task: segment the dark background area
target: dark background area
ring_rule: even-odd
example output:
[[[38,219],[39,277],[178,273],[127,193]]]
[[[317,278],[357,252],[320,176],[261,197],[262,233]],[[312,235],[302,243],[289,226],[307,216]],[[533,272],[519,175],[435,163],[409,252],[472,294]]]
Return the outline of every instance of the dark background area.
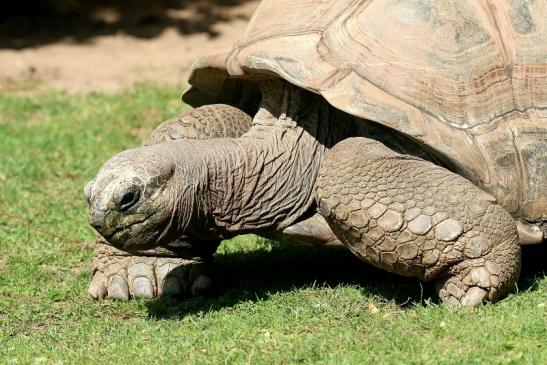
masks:
[[[213,26],[217,23],[241,16],[230,12],[230,8],[246,3],[251,0],[99,0],[95,1],[75,0],[5,0],[0,3],[0,48],[22,49],[51,43],[63,40],[78,42],[85,42],[93,37],[103,35],[126,34],[142,38],[152,38],[160,34],[164,29],[174,27],[182,34],[206,33],[212,37],[217,36]]]

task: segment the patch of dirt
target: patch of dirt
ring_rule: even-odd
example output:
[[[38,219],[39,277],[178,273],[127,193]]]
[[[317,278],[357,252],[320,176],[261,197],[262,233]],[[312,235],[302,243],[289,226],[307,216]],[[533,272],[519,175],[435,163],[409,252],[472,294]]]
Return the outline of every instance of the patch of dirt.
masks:
[[[185,87],[187,74],[190,66],[199,57],[231,47],[242,34],[249,19],[258,4],[258,0],[200,0],[196,1],[168,0],[149,2],[136,2],[127,0],[86,2],[75,0],[57,0],[62,6],[32,12],[14,9],[9,17],[0,15],[0,91],[28,89],[37,90],[52,88],[73,93],[87,93],[93,91],[118,92],[140,82],[155,82]]]

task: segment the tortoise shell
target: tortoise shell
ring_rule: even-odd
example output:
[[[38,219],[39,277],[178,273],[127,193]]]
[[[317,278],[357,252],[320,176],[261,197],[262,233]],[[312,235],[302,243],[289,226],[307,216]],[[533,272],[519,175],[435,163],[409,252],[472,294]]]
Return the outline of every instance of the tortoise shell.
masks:
[[[301,0],[264,0],[257,9],[240,41],[229,51],[200,59],[194,64],[189,80],[192,87],[184,98],[193,105],[240,96],[247,85],[265,78],[278,77],[320,95],[333,106],[362,119],[376,122],[413,138],[431,148],[457,172],[491,194],[514,216],[534,222],[545,221],[547,214],[547,0]]]

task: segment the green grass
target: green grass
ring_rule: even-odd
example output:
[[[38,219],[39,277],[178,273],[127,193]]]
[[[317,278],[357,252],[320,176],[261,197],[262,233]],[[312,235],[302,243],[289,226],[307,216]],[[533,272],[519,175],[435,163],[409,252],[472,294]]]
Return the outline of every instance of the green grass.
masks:
[[[387,274],[367,267],[347,253],[278,246],[252,237],[242,237],[222,245],[217,260],[223,291],[215,298],[182,300],[161,299],[120,302],[95,302],[86,295],[94,234],[87,224],[82,188],[107,158],[116,152],[140,143],[158,122],[186,108],[179,101],[179,90],[152,86],[142,87],[115,97],[95,93],[87,96],[69,96],[57,93],[29,96],[0,95],[0,364],[148,363],[215,364],[229,363],[274,364],[306,363],[357,364],[543,364],[547,363],[547,281],[544,272],[545,249],[531,249],[525,258],[525,272],[519,283],[519,292],[496,304],[487,304],[475,310],[453,310],[436,304],[431,286]]]

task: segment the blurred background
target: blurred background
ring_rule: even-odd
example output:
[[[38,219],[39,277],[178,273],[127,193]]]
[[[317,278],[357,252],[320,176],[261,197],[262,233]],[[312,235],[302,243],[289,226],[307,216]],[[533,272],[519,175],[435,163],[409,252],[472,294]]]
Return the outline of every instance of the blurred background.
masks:
[[[100,0],[96,1],[74,0],[3,0],[0,6],[0,91],[22,84],[33,85],[32,89],[40,88],[55,89],[74,93],[87,93],[91,91],[118,92],[137,83],[150,81],[183,87],[189,66],[197,57],[230,47],[240,36],[257,5],[258,0]]]

